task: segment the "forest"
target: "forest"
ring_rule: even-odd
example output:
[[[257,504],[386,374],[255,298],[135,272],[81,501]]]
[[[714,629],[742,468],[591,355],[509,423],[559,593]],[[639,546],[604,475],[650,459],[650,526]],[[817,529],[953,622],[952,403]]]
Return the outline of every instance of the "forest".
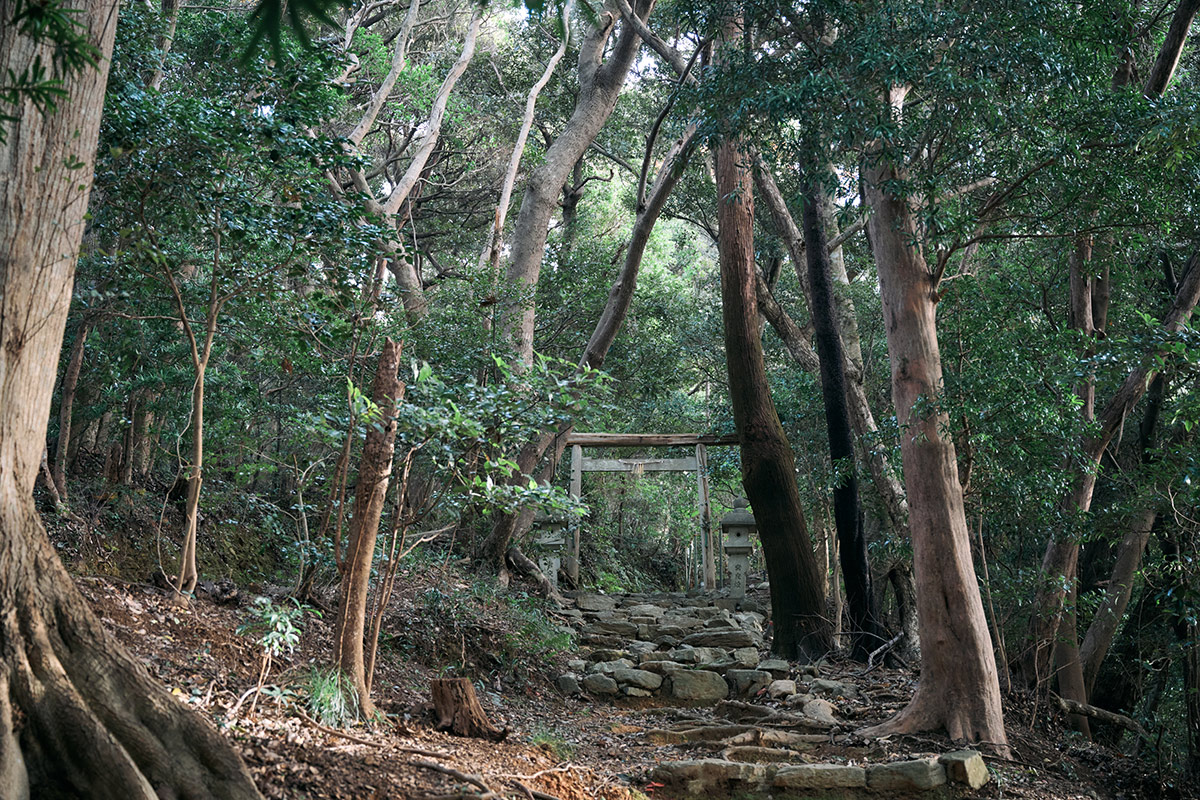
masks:
[[[514,798],[576,800],[925,797],[1200,798],[1200,214],[1200,0],[289,0],[0,0],[0,798]]]

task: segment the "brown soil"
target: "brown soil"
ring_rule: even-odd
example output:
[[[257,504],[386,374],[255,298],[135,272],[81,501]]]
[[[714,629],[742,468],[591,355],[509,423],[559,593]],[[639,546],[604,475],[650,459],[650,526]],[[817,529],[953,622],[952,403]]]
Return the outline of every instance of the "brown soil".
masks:
[[[277,660],[255,707],[247,696],[233,720],[230,712],[256,683],[261,658],[252,637],[234,633],[246,619],[246,611],[201,600],[181,610],[153,586],[87,578],[79,586],[110,629],[182,700],[215,720],[237,745],[265,795],[270,798],[476,798],[490,788],[498,797],[573,800],[639,800],[659,788],[647,780],[651,769],[661,761],[720,756],[716,745],[663,746],[646,742],[644,731],[711,716],[709,710],[665,707],[650,699],[616,705],[561,697],[551,682],[570,653],[542,653],[530,664],[498,652],[521,631],[504,630],[505,620],[490,614],[502,600],[483,598],[468,619],[443,602],[430,611],[428,587],[414,575],[398,598],[388,628],[396,632],[376,674],[375,695],[388,723],[330,732],[306,717],[305,677],[331,653],[330,620],[307,615],[299,649]],[[994,781],[969,797],[1041,800],[1200,797],[1189,787],[1174,786],[1144,762],[1072,738],[1055,715],[1023,698],[1009,698],[1007,724],[1013,751],[1010,759],[988,758]],[[511,731],[503,743],[454,737],[435,730],[428,692],[429,679],[446,674],[427,654],[442,650],[453,653],[458,673],[475,678],[480,700],[495,724]],[[861,665],[834,663],[823,668],[823,677],[850,679],[864,691],[862,700],[837,702],[839,716],[855,729],[883,719],[904,704],[915,685],[912,674],[879,668],[864,675]],[[955,744],[937,735],[893,737],[868,743],[840,733],[827,744],[805,753],[805,760],[884,761],[955,749]]]

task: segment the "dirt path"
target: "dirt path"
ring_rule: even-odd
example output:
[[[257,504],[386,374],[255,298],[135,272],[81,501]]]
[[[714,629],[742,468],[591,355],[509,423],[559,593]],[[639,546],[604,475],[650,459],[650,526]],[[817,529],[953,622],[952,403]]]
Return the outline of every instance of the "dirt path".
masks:
[[[632,800],[669,795],[671,790],[651,780],[654,769],[665,762],[730,756],[728,738],[693,742],[652,732],[730,723],[714,717],[713,709],[668,705],[659,697],[606,700],[561,696],[552,679],[576,653],[563,652],[551,663],[507,665],[518,680],[498,675],[479,697],[495,723],[510,730],[507,740],[499,744],[450,736],[435,730],[426,687],[440,673],[413,661],[384,660],[376,680],[379,706],[388,714],[389,727],[327,730],[307,716],[304,689],[308,674],[330,653],[329,620],[308,619],[297,651],[280,659],[255,707],[246,692],[255,686],[260,660],[253,639],[234,633],[245,618],[245,611],[200,600],[187,610],[175,608],[154,588],[87,579],[79,585],[111,630],[180,698],[215,720],[236,741],[265,795],[272,798],[476,798],[484,796],[570,800]],[[1016,755],[1010,762],[990,758],[991,783],[975,791],[956,790],[959,796],[1040,800],[1195,797],[1190,787],[1171,787],[1114,752],[1072,740],[1041,713],[1037,728],[1049,727],[1053,734],[1033,734],[1014,711],[1008,724]],[[879,668],[864,674],[860,665],[825,664],[822,677],[853,681],[862,692],[856,699],[837,699],[838,724],[824,742],[810,743],[800,757],[805,761],[882,762],[953,750],[954,744],[936,736],[899,738],[867,743],[853,738],[854,729],[886,717],[906,701],[914,685],[911,674]],[[464,636],[461,662],[472,659]],[[771,706],[763,694],[751,703]]]

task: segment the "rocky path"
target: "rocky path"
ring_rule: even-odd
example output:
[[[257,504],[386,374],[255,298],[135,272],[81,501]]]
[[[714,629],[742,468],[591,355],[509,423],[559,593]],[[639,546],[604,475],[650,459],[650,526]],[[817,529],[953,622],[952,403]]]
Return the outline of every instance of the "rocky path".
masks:
[[[871,795],[936,791],[952,783],[969,792],[988,784],[989,772],[980,753],[970,750],[928,754],[896,761],[854,735],[862,717],[887,709],[849,680],[823,675],[820,666],[791,663],[765,654],[763,600],[753,596],[742,600],[671,594],[609,596],[580,592],[563,613],[577,627],[581,651],[555,683],[561,693],[595,702],[625,704],[642,697],[695,710],[666,727],[652,727],[640,733],[646,743],[671,747],[651,770],[649,787],[672,797],[745,796],[789,797],[827,791]]]

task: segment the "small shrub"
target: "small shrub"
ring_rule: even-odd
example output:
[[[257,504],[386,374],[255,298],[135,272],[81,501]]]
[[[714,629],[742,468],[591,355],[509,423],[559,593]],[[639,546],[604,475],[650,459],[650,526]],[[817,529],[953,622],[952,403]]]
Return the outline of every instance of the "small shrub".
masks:
[[[318,722],[329,727],[347,727],[360,721],[359,710],[359,699],[351,681],[337,668],[313,668],[309,674],[307,682],[309,712]]]

